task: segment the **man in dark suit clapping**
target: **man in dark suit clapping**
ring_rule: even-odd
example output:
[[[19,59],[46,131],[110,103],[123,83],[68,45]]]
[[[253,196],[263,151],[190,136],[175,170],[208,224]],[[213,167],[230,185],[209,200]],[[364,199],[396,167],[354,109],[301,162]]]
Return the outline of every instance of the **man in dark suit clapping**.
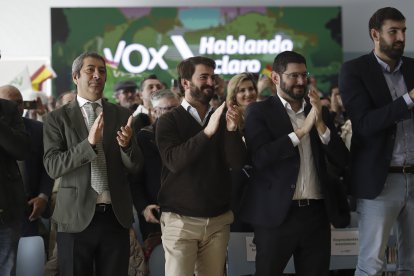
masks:
[[[323,109],[316,91],[307,92],[308,74],[305,57],[295,52],[287,51],[279,54],[274,60],[271,78],[277,89],[277,94],[264,101],[250,104],[246,111],[245,136],[253,167],[252,176],[240,214],[241,218],[253,225],[255,235],[254,240],[256,244],[256,275],[265,276],[282,275],[286,265],[293,254],[296,274],[302,276],[321,276],[329,274],[330,246],[330,222],[337,226],[346,226],[349,221],[349,211],[344,193],[341,198],[344,205],[341,211],[336,200],[332,200],[332,188],[333,182],[327,173],[326,158],[339,167],[347,164],[348,151],[342,141],[335,132],[327,109]]]

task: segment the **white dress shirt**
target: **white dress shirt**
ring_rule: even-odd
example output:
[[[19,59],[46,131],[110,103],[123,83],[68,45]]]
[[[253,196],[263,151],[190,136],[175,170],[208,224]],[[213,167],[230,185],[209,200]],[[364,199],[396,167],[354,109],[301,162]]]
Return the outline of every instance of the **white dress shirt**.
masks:
[[[186,111],[189,112],[192,117],[202,126],[204,126],[207,120],[208,116],[212,111],[213,107],[211,106],[209,106],[208,110],[203,120],[200,117],[200,116],[197,111],[196,108],[192,107],[184,98],[181,103],[181,104]]]
[[[294,200],[305,199],[322,199],[323,197],[318,177],[316,170],[311,147],[311,143],[309,134],[304,135],[301,140],[297,136],[294,132],[293,132],[288,135],[291,140],[293,145],[298,148],[300,156],[300,167],[293,198]],[[303,100],[301,109],[297,112],[292,109],[290,104],[278,94],[278,96],[286,110],[292,124],[294,130],[298,129],[302,127],[306,118],[304,110],[306,104],[305,100]],[[319,136],[323,144],[328,144],[330,140],[330,131],[327,127],[324,134]]]

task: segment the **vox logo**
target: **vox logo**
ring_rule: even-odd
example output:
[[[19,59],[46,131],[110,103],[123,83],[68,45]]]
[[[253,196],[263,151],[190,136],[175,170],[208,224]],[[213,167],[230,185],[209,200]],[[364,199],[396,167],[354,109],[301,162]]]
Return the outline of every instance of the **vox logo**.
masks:
[[[112,64],[122,64],[127,71],[131,73],[140,73],[146,70],[153,70],[158,64],[162,70],[168,69],[168,65],[166,63],[163,58],[164,54],[168,51],[168,46],[164,45],[159,49],[157,50],[151,47],[149,48],[137,43],[126,46],[126,42],[122,40],[118,44],[114,56],[110,48],[104,48],[103,52],[106,60]],[[138,60],[140,60],[140,64],[131,64],[131,55],[138,55]]]

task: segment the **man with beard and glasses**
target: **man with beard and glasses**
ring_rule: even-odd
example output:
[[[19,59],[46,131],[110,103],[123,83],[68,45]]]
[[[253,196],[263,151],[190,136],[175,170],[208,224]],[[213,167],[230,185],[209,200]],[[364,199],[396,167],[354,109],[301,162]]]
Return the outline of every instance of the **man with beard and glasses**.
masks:
[[[381,275],[384,268],[384,256],[389,234],[393,226],[396,226],[398,253],[397,269],[399,275],[414,275],[414,123],[413,119],[414,79],[414,59],[403,57],[406,29],[405,18],[401,12],[391,7],[385,7],[375,12],[369,21],[369,32],[375,48],[371,53],[345,63],[340,72],[340,90],[345,107],[352,123],[353,134],[351,144],[351,171],[350,182],[351,192],[357,199],[357,211],[359,215],[359,258],[355,275]]]
[[[181,276],[192,276],[194,273],[199,276],[223,276],[227,245],[229,238],[230,225],[233,221],[233,215],[230,210],[231,184],[230,168],[241,169],[245,163],[245,147],[239,132],[237,128],[241,117],[241,111],[235,106],[229,106],[226,112],[224,103],[214,111],[208,104],[214,93],[215,77],[214,70],[216,65],[214,61],[208,58],[197,56],[182,61],[177,67],[180,89],[185,95],[180,106],[161,116],[158,120],[156,131],[156,140],[163,165],[161,173],[161,187],[158,197],[158,202],[162,212],[160,221],[162,232],[162,240],[166,258],[165,269],[166,275]]]
[[[251,224],[254,229],[254,241],[256,245],[256,275],[265,276],[281,276],[289,260],[293,254],[296,276],[323,276],[329,274],[330,252],[330,222],[336,227],[345,227],[349,222],[349,207],[344,193],[334,190],[335,180],[328,174],[326,161],[329,160],[332,164],[342,168],[347,164],[348,150],[336,132],[328,110],[322,106],[316,90],[307,91],[308,75],[305,57],[295,52],[285,50],[274,59],[271,79],[276,87],[277,94],[263,101],[249,104],[246,111],[245,134],[247,146],[252,162],[252,177],[241,205],[240,218]]]

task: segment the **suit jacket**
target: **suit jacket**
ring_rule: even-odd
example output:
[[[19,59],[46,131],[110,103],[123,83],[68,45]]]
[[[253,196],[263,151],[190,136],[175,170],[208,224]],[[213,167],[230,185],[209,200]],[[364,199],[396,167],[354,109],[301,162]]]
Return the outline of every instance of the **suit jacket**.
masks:
[[[381,67],[378,63],[373,52],[345,63],[341,69],[339,83],[341,95],[346,109],[352,123],[353,134],[351,144],[351,170],[350,183],[351,193],[358,198],[374,199],[382,191],[388,173],[394,146],[397,123],[411,115],[403,98],[401,97],[393,101]],[[414,88],[414,59],[402,57],[403,63],[401,69],[408,91]]]
[[[24,125],[30,137],[30,152],[28,156],[25,160],[25,171],[23,175],[25,183],[25,187],[27,188],[26,194],[29,199],[37,197],[41,192],[50,198],[53,186],[53,181],[46,172],[45,168],[43,164],[43,154],[44,150],[43,143],[43,123],[27,118],[23,118]]]
[[[27,132],[30,138],[30,146],[29,153],[26,159],[24,160],[22,170],[23,168],[22,175],[24,186],[26,201],[38,196],[41,193],[47,196],[49,200],[44,211],[41,215],[46,218],[50,218],[50,198],[53,187],[53,181],[46,172],[43,163],[43,123],[38,121],[26,118],[22,118]],[[31,221],[28,219],[33,209],[29,207],[26,202],[27,209],[23,223],[22,232],[22,236],[32,236],[39,235],[38,228],[39,220]]]
[[[246,110],[245,136],[253,167],[251,180],[241,207],[240,217],[251,224],[272,227],[282,224],[286,217],[291,206],[300,166],[300,157],[298,148],[293,146],[288,134],[294,131],[292,124],[283,104],[277,96],[273,96],[262,102],[252,103]],[[330,141],[327,146],[322,143],[315,127],[310,131],[311,147],[316,170],[325,200],[326,209],[331,222],[337,227],[345,227],[349,222],[349,209],[344,192],[337,187],[333,178],[326,171],[326,158],[339,167],[345,167],[348,160],[348,150],[336,133],[327,110],[323,108],[323,120],[331,131]],[[305,110],[306,115],[310,111],[311,105],[307,104]]]
[[[48,114],[44,123],[44,164],[47,172],[53,178],[61,177],[61,182],[57,197],[53,218],[58,223],[58,231],[65,232],[80,232],[88,226],[94,216],[97,194],[91,186],[91,161],[96,158],[96,154],[87,139],[88,135],[88,130],[77,101],[74,101]],[[127,109],[102,100],[104,119],[103,146],[107,163],[108,183],[111,196],[113,210],[120,224],[126,228],[131,227],[133,220],[131,195],[126,173],[137,171],[143,159],[142,154],[136,144],[134,137],[132,137],[130,147],[125,150],[118,145],[116,139],[117,131],[126,124],[131,112]]]
[[[4,223],[9,223],[12,221],[21,220],[25,203],[23,185],[19,169],[15,160],[23,160],[27,155],[29,151],[29,138],[25,130],[23,122],[15,103],[0,98],[0,180],[0,225]]]

